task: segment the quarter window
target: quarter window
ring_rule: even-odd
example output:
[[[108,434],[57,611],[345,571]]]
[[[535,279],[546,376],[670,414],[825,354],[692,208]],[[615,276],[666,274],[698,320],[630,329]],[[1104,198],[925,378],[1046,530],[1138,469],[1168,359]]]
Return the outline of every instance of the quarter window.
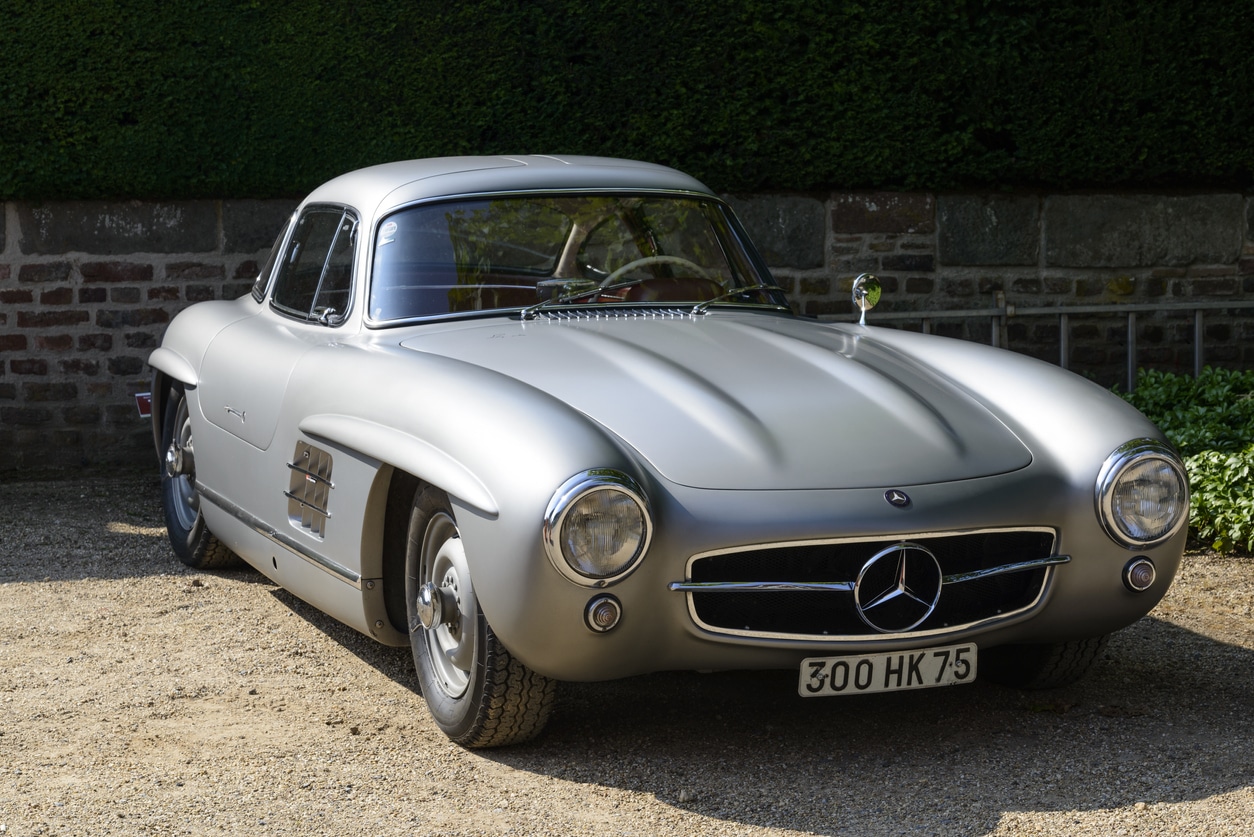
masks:
[[[341,322],[349,306],[357,221],[348,211],[329,207],[316,207],[306,211],[298,221],[275,282],[272,305],[283,313],[332,325]]]
[[[275,266],[277,262],[291,219],[290,217],[280,230],[267,258],[254,283],[251,292],[253,298],[259,303],[263,301]]]

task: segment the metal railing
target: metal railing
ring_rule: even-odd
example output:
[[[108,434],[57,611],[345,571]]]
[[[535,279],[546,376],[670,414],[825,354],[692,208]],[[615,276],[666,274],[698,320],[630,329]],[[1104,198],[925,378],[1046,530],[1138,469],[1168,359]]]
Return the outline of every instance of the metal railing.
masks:
[[[920,322],[923,333],[930,333],[934,320],[978,319],[987,317],[990,321],[990,340],[992,347],[1008,347],[1007,326],[1010,320],[1025,317],[1056,317],[1059,325],[1059,366],[1068,369],[1071,345],[1070,332],[1070,318],[1074,316],[1126,316],[1127,329],[1126,354],[1127,392],[1135,388],[1137,366],[1137,314],[1187,311],[1193,316],[1193,375],[1198,376],[1204,364],[1204,316],[1207,311],[1254,310],[1254,301],[1203,301],[1172,303],[1117,304],[1040,307],[1020,307],[1006,303],[1004,293],[998,292],[993,307],[972,309],[905,312],[873,312],[868,315],[868,324],[899,322]],[[819,318],[825,321],[841,321],[847,317],[836,315],[826,315]]]

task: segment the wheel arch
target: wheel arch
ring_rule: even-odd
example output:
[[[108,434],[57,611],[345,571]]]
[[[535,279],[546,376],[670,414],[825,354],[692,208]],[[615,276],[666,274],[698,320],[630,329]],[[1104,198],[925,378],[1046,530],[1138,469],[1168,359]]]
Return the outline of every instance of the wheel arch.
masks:
[[[160,464],[163,460],[164,453],[162,449],[162,426],[170,389],[175,383],[170,376],[158,369],[153,369],[150,390],[151,395],[150,420],[150,425],[153,441],[153,446]]]
[[[387,619],[396,630],[407,634],[406,604],[404,600],[404,563],[410,507],[417,492],[423,484],[433,485],[490,518],[500,513],[495,499],[481,480],[463,463],[432,445],[405,432],[357,416],[324,413],[307,416],[298,423],[300,432],[381,462],[377,485],[386,484],[382,496],[382,537],[379,544],[378,568],[384,588],[383,595]],[[364,521],[378,521],[376,505],[374,514],[368,513]],[[363,566],[366,575],[372,572]]]
[[[421,475],[425,479],[488,517],[495,517],[500,513],[497,501],[482,480],[463,462],[431,444],[405,432],[356,416],[325,413],[307,416],[299,422],[299,430],[307,435],[324,439],[377,460],[409,474]]]
[[[405,600],[405,566],[409,519],[414,498],[424,482],[408,472],[390,467],[386,494],[381,545],[381,576],[384,589],[383,596],[388,620],[397,631],[408,635],[407,604]]]
[[[380,470],[377,484],[378,500],[373,513],[367,513],[366,519],[375,521],[382,529],[378,542],[377,570],[383,586],[382,595],[388,621],[394,629],[403,634],[408,633],[405,579],[405,563],[411,510],[416,496],[426,487],[430,486],[443,491],[451,497],[457,496],[445,486],[432,479],[418,476],[402,468],[386,464]]]
[[[152,369],[150,420],[155,450],[160,461],[164,454],[161,443],[162,424],[170,393],[175,384],[180,384],[185,388],[194,388],[199,380],[194,367],[181,355],[166,347],[160,347],[151,353],[148,362]]]

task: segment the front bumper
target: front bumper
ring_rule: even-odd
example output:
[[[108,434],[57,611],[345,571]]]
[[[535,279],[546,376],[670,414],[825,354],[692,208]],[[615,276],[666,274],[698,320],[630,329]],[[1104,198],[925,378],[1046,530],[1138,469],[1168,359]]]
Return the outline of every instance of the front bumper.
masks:
[[[699,490],[673,486],[650,487],[657,531],[647,556],[630,576],[606,588],[582,587],[558,575],[538,548],[521,560],[498,561],[474,579],[485,612],[498,635],[518,658],[540,673],[563,680],[603,680],[655,671],[794,668],[807,656],[872,653],[973,641],[982,646],[1071,640],[1110,633],[1139,619],[1165,594],[1178,567],[1186,536],[1183,532],[1152,550],[1136,553],[1114,543],[1102,530],[1093,510],[1091,487],[1077,488],[1038,468],[959,483],[907,487],[912,504],[902,509],[886,503],[883,490],[741,492]],[[869,561],[884,549],[903,543],[921,544],[939,557],[942,578],[1027,561],[1037,565],[969,582],[944,583],[934,609],[923,621],[867,625],[855,605],[853,585]],[[796,580],[830,582],[834,589],[764,592],[702,593],[692,582],[737,580],[737,572],[752,581]],[[611,594],[622,609],[613,631],[589,630],[585,615],[590,601]],[[1122,574],[1130,559],[1140,556],[1153,562],[1158,574],[1150,589],[1136,593],[1124,585]],[[467,541],[502,538],[500,527],[461,525]],[[840,557],[824,562],[820,579],[805,552]],[[521,538],[497,540],[497,556],[516,548]],[[1000,538],[1002,544],[989,553],[987,544]]]

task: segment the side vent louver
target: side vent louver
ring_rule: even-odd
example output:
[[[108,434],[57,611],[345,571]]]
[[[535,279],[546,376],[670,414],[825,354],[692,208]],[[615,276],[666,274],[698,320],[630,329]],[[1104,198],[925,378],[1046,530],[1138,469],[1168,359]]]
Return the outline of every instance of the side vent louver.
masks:
[[[289,491],[284,492],[289,501],[288,507],[289,519],[293,525],[303,528],[318,537],[324,537],[329,516],[329,503],[331,492],[334,486],[331,480],[332,470],[332,457],[326,452],[303,442],[297,442],[293,463],[288,464],[291,472]]]

